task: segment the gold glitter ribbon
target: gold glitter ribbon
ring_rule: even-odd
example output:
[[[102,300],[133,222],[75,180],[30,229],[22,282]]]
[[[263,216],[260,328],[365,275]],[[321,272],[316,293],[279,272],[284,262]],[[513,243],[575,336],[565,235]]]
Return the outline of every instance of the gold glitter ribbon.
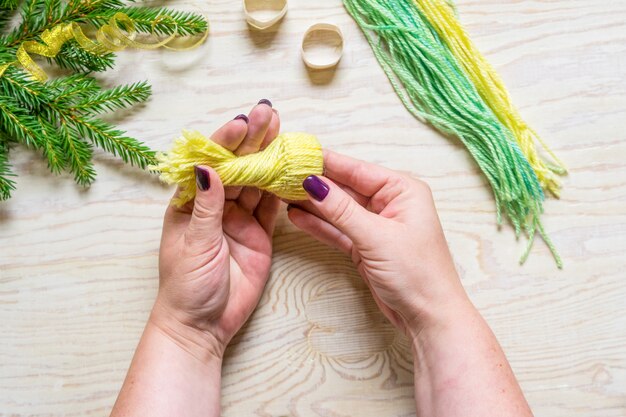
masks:
[[[208,28],[199,40],[190,46],[182,47],[173,47],[167,45],[178,36],[176,34],[178,27],[176,23],[171,35],[162,40],[154,42],[141,42],[135,40],[137,33],[134,21],[124,13],[118,12],[104,25],[96,33],[97,42],[89,39],[76,22],[61,24],[43,32],[40,36],[42,43],[35,41],[25,41],[19,47],[16,53],[16,61],[0,65],[0,78],[9,66],[17,64],[21,65],[32,77],[41,82],[45,82],[49,78],[44,70],[31,58],[30,53],[51,58],[55,57],[66,42],[73,39],[79,44],[80,48],[90,53],[99,54],[123,50],[128,47],[148,50],[163,47],[173,50],[185,50],[192,49],[202,44],[208,36]],[[156,25],[166,20],[174,20],[169,16],[163,15],[156,18],[152,23],[152,30],[154,35]]]

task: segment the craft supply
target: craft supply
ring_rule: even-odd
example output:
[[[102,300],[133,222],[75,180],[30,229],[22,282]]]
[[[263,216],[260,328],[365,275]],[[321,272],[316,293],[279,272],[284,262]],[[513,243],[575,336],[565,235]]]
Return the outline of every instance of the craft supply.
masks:
[[[204,165],[212,167],[218,174],[225,186],[252,186],[272,193],[287,200],[304,200],[308,197],[302,186],[304,179],[310,175],[321,175],[323,171],[323,156],[321,146],[315,136],[304,133],[283,133],[276,138],[262,151],[242,156],[238,156],[197,132],[183,131],[183,136],[175,140],[173,147],[168,153],[157,154],[158,164],[149,168],[160,172],[160,179],[169,184],[180,184],[181,190],[174,204],[181,205],[194,198],[196,189],[194,171],[194,165]]]
[[[270,28],[281,20],[285,15],[288,9],[287,0],[243,0],[243,9],[247,23],[252,27],[258,30],[264,30]]]
[[[328,23],[317,23],[308,28],[303,37],[301,51],[303,60],[308,67],[314,69],[325,69],[333,67],[337,65],[341,58],[343,53],[343,35],[340,29],[335,25]]]
[[[529,237],[529,243],[521,261],[525,260],[530,249],[536,232],[544,238],[560,267],[561,261],[554,247],[544,232],[539,219],[543,211],[542,204],[544,196],[538,178],[516,143],[512,132],[502,124],[480,95],[452,53],[414,3],[406,0],[343,0],[346,9],[361,28],[376,57],[402,102],[415,117],[432,125],[446,135],[457,137],[467,148],[486,177],[494,193],[497,222],[502,223],[502,213],[510,219],[517,237],[524,231]]]
[[[558,176],[566,173],[565,165],[557,158],[547,145],[533,129],[528,126],[512,103],[508,92],[503,82],[498,74],[476,47],[456,16],[456,12],[451,6],[450,0],[414,0],[417,5],[463,67],[476,87],[478,92],[503,124],[512,131],[519,146],[537,175],[542,186],[558,198],[560,191],[560,181]],[[536,148],[536,142],[540,144],[553,160],[553,163],[546,161],[540,156]]]

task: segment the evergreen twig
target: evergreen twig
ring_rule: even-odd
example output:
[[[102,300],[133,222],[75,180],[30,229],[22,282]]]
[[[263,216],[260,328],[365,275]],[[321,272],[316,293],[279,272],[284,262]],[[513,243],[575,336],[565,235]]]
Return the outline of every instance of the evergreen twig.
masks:
[[[0,9],[4,9],[13,10],[19,5],[19,0],[0,0]]]
[[[106,71],[114,66],[115,54],[94,55],[85,51],[74,41],[68,41],[54,59],[47,61],[73,73],[44,83],[32,80],[28,73],[18,66],[10,66],[0,78],[0,200],[9,198],[15,184],[9,160],[9,144],[17,143],[39,150],[53,173],[69,171],[79,185],[87,186],[94,181],[96,174],[92,161],[95,146],[120,157],[123,161],[142,168],[153,163],[155,154],[149,147],[108,123],[98,118],[101,114],[130,107],[147,100],[152,91],[145,81],[103,89],[89,73]],[[194,35],[204,32],[207,27],[206,21],[198,14],[167,9],[136,6],[132,1],[110,0],[0,0],[0,65],[15,61],[15,51],[26,40],[38,40],[43,31],[68,22],[98,26],[105,25],[116,12],[126,13],[135,23],[136,30],[144,33]],[[22,18],[13,29],[7,28],[15,12]]]
[[[101,91],[84,98],[75,104],[75,108],[87,114],[99,114],[105,112],[126,108],[144,101],[151,95],[151,87],[145,82],[139,82],[129,85],[118,86],[112,89]]]
[[[8,143],[4,142],[0,138],[0,199],[9,199],[11,191],[15,189],[15,183],[12,179],[15,175],[12,171],[9,161],[8,148]]]
[[[48,58],[48,62],[54,61],[59,67],[77,72],[103,72],[114,67],[115,54],[111,52],[99,55],[95,55],[85,51],[79,47],[76,41],[72,40],[64,44],[57,56],[52,60]]]
[[[189,35],[196,35],[204,32],[207,28],[207,23],[202,16],[195,13],[183,11],[167,9],[158,9],[146,7],[134,6],[136,7],[124,7],[117,9],[104,9],[99,13],[91,13],[87,18],[92,24],[99,25],[106,23],[116,12],[122,12],[126,14],[134,21],[137,31],[144,33],[155,33],[161,35],[169,35],[175,32],[178,35],[184,36]],[[167,15],[167,19],[162,17]],[[159,22],[153,25],[155,21]]]

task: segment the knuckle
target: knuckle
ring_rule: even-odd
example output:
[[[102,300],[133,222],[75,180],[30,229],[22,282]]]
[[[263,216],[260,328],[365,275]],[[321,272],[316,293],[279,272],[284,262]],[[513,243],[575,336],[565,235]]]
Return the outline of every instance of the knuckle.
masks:
[[[404,178],[407,188],[420,195],[432,195],[432,191],[430,185],[426,182],[414,176],[410,175],[406,175]]]
[[[215,217],[218,213],[218,208],[214,206],[196,203],[194,206],[194,216],[200,219],[205,219]]]
[[[417,189],[420,193],[426,196],[432,196],[432,190],[429,184],[421,180],[415,180]]]
[[[350,222],[354,215],[355,209],[354,202],[347,197],[340,200],[335,208],[333,215],[336,225],[340,227],[347,226]]]
[[[392,181],[393,185],[403,191],[408,189],[410,188],[412,183],[412,179],[406,175],[399,175],[394,177]]]
[[[399,195],[409,192],[413,189],[415,183],[414,179],[406,175],[402,174],[401,175],[397,175],[390,178],[388,182],[388,189],[392,191],[394,194]]]

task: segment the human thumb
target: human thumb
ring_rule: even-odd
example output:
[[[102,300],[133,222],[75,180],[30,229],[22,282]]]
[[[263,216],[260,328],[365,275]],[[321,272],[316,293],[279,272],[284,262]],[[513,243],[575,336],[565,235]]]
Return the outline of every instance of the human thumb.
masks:
[[[222,218],[224,207],[224,189],[221,181],[217,173],[211,168],[204,166],[196,166],[194,169],[196,180],[196,193],[192,215],[186,233],[187,244],[204,252],[214,247],[221,245],[223,237],[222,222]]]
[[[310,197],[309,199],[326,221],[330,223],[351,239],[354,244],[358,246],[366,243],[371,236],[371,230],[375,216],[363,207],[351,196],[345,191],[328,179],[313,175],[306,178],[303,183],[303,187]]]

